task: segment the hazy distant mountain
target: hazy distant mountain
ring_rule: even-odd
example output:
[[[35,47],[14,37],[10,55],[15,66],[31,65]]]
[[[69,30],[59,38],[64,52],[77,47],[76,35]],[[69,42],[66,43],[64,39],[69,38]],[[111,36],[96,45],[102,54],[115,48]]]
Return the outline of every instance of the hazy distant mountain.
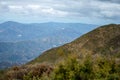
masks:
[[[56,33],[56,35],[60,34],[64,35],[63,34],[68,36],[68,34],[75,37],[81,35],[79,34],[83,34],[95,28],[97,26],[95,25],[89,24],[73,23],[57,23],[51,22],[45,23],[41,23],[25,24],[20,23],[9,21],[1,24],[0,25],[0,41],[5,41],[3,42],[7,41],[10,42],[19,41],[30,40],[37,39],[45,37],[49,37],[55,35]]]
[[[112,24],[108,25],[102,26],[84,35],[70,43],[64,45],[56,48],[51,49],[45,52],[37,58],[30,63],[46,62],[55,62],[62,59],[65,56],[71,54],[69,53],[73,54],[73,53],[81,55],[80,54],[96,54],[110,55],[120,58],[120,25],[115,24]]]
[[[16,64],[22,64],[27,62],[33,59],[39,55],[44,51],[49,49],[55,47],[62,45],[71,41],[85,33],[97,27],[96,26],[96,25],[89,24],[73,23],[56,23],[52,22],[46,23],[42,23],[24,24],[16,22],[9,21],[1,24],[0,25],[0,64],[0,68],[3,68],[11,66],[11,65]],[[7,64],[4,64],[5,63]],[[9,63],[9,66],[8,65]]]

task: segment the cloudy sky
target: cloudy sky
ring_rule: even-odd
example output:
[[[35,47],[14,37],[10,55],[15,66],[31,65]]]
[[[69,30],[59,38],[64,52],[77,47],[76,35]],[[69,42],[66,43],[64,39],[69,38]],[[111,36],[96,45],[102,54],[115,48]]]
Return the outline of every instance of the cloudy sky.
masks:
[[[120,0],[0,0],[0,22],[9,21],[14,21],[27,23],[50,22],[78,22],[82,23],[99,24],[117,23],[120,23]]]

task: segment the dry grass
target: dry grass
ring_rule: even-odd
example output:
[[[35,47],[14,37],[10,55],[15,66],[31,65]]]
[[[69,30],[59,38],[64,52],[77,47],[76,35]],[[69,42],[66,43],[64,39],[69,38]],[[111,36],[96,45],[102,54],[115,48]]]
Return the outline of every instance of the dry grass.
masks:
[[[40,77],[44,74],[46,74],[48,77],[51,72],[52,72],[53,68],[51,65],[43,63],[44,64],[38,64],[30,65],[19,67],[15,66],[17,67],[14,67],[7,72],[6,75],[7,79],[9,80],[18,79],[23,80],[24,76],[26,76],[30,74],[32,75],[30,76],[31,78],[36,77],[34,76]]]

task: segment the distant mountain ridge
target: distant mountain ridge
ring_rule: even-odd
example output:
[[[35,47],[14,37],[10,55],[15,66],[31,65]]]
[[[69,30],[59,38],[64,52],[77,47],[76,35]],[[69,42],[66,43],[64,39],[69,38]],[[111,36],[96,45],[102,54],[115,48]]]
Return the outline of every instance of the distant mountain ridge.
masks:
[[[58,33],[63,33],[60,31],[64,30],[63,31],[67,30],[71,31],[68,33],[72,34],[70,33],[75,32],[79,35],[80,31],[82,35],[83,34],[89,31],[90,30],[94,29],[97,26],[95,25],[90,24],[74,23],[56,23],[52,22],[46,23],[36,23],[26,24],[10,21],[2,23],[0,25],[0,40],[3,41],[19,41],[38,39],[40,37],[45,37],[45,36],[47,37],[54,34],[60,32]],[[77,29],[78,27],[79,29],[79,30]],[[80,29],[81,27],[81,31]],[[73,34],[74,36],[74,33]]]
[[[56,23],[52,22],[46,23],[36,23],[26,24],[10,21],[8,21],[0,24],[0,64],[1,62],[0,68],[10,67],[6,64],[7,65],[3,64],[6,63],[10,64],[10,66],[14,64],[16,65],[18,62],[18,64],[22,64],[27,62],[33,59],[42,53],[42,52],[47,50],[51,48],[59,46],[72,41],[73,40],[77,38],[83,34],[97,27],[98,26],[90,24],[72,23]]]
[[[89,32],[86,34],[77,39],[72,42],[59,47],[51,49],[45,52],[37,58],[29,63],[31,63],[31,64],[35,63],[44,62],[52,62],[52,63],[60,60],[66,56],[67,55],[75,53],[76,54],[91,54],[95,55],[93,54],[97,54],[111,55],[115,56],[120,57],[120,24],[112,24],[108,25],[102,26],[90,32]]]

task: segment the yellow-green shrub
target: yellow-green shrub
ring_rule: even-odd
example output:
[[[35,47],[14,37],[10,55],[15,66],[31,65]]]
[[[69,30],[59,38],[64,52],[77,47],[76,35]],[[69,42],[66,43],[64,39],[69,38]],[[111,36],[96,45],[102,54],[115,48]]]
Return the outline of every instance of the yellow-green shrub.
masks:
[[[120,63],[117,63],[115,58],[114,58],[110,56],[109,57],[101,55],[94,55],[94,56],[87,54],[89,55],[84,56],[86,57],[82,56],[83,57],[79,56],[82,58],[75,57],[71,57],[66,60],[63,62],[62,62],[55,67],[53,80],[120,80]]]

